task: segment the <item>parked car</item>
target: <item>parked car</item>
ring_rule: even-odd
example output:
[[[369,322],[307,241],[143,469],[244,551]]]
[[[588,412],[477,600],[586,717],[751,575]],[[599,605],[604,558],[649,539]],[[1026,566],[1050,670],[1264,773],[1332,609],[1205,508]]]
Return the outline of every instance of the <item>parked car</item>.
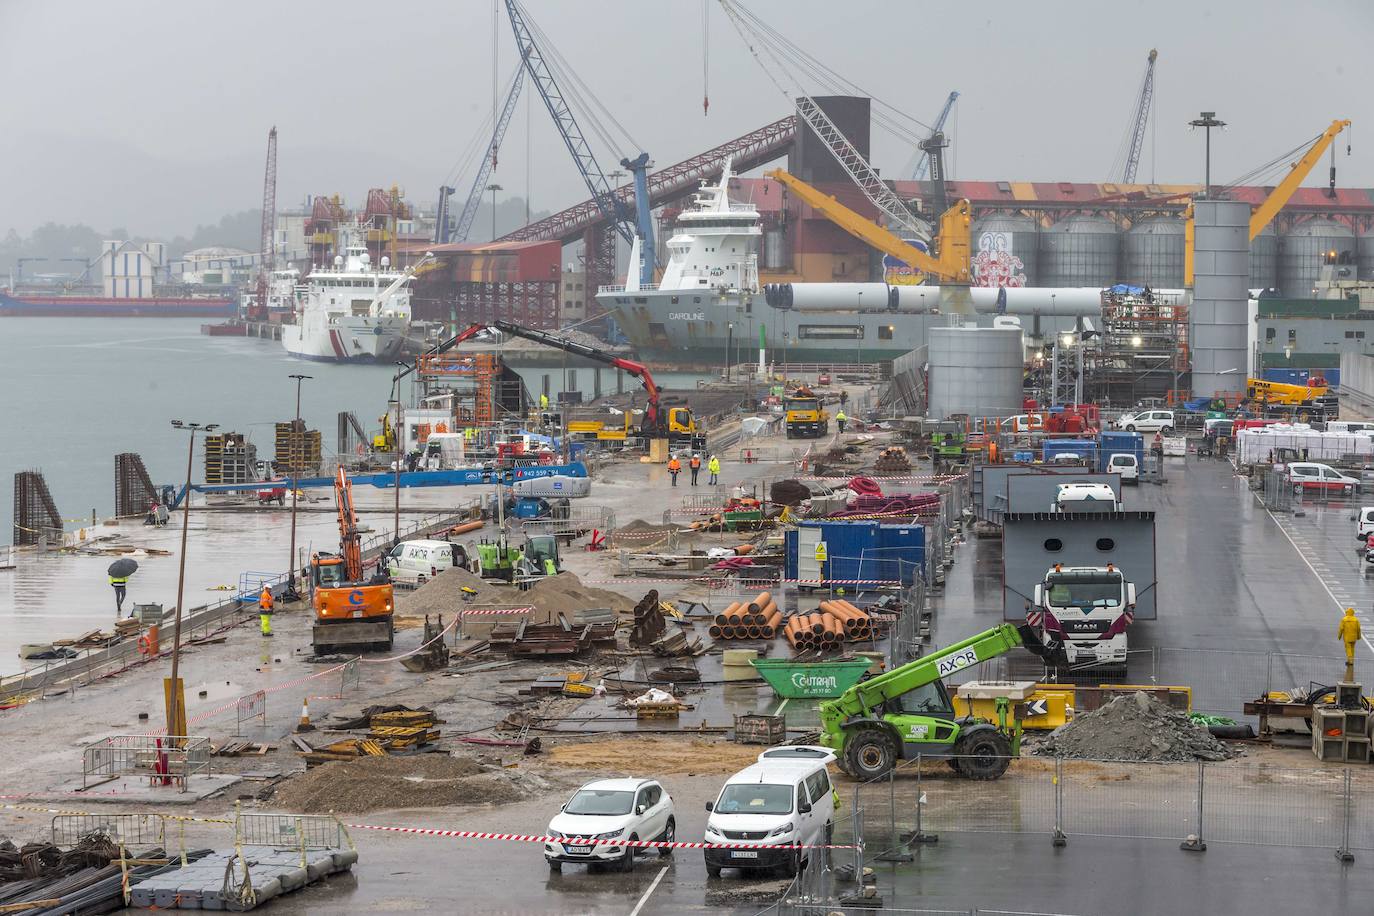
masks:
[[[1347,495],[1353,495],[1359,491],[1360,480],[1345,474],[1325,464],[1312,462],[1295,462],[1287,465],[1287,475],[1295,493],[1300,494],[1308,491],[1329,492],[1337,492]]]
[[[1357,522],[1356,540],[1362,545],[1366,544],[1369,536],[1374,533],[1374,506],[1364,506],[1351,518]]]
[[[795,875],[807,857],[803,849],[778,849],[782,846],[808,846],[828,843],[833,831],[834,807],[833,793],[826,766],[836,758],[830,749],[815,746],[770,747],[759,756],[758,762],[731,776],[725,782],[715,802],[707,802],[708,819],[704,840],[714,844],[744,844],[733,848],[706,848],[704,853],[707,875],[718,878],[723,868],[747,870],[776,868],[789,877]]]
[[[1139,484],[1139,463],[1135,454],[1129,453],[1112,453],[1108,459],[1107,472],[1120,474],[1123,484]]]
[[[675,837],[675,814],[672,800],[668,792],[655,780],[631,778],[596,780],[581,787],[550,822],[547,833],[554,841],[545,843],[544,852],[551,871],[560,872],[564,863],[615,865],[622,871],[632,871],[635,856],[645,854],[648,849],[596,841],[613,840],[646,840],[672,842]],[[660,856],[671,855],[672,848],[662,847],[657,850]]]
[[[1044,426],[1043,416],[1039,414],[1021,414],[1005,418],[1001,423],[1001,432],[1019,434],[1042,430]]]
[[[1117,420],[1117,428],[1128,431],[1171,433],[1175,426],[1175,418],[1173,410],[1147,410],[1131,414],[1125,414]]]
[[[389,575],[393,578],[403,581],[411,580],[421,583],[436,576],[444,570],[456,565],[465,565],[467,560],[465,549],[446,541],[424,539],[403,542],[395,546],[387,556],[386,564]]]

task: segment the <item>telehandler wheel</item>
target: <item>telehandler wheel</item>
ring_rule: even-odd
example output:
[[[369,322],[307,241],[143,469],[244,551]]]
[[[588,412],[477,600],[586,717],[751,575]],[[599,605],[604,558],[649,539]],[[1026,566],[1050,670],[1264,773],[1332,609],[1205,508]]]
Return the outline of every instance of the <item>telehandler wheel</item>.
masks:
[[[1008,769],[1012,752],[1011,743],[1001,732],[984,729],[962,738],[955,744],[955,753],[958,757],[959,771],[966,778],[976,780],[990,780],[1000,778]]]
[[[880,777],[889,772],[896,764],[898,751],[889,735],[879,727],[858,728],[845,743],[844,753],[847,771],[856,778],[865,781]]]

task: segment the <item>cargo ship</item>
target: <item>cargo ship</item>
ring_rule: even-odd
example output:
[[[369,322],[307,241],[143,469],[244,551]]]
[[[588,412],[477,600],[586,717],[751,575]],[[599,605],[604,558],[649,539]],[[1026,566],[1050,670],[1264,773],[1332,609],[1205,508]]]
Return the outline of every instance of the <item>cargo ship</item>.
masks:
[[[226,318],[233,317],[239,312],[236,298],[222,296],[200,297],[177,297],[157,296],[141,298],[108,297],[97,295],[76,295],[64,293],[22,292],[0,289],[0,317],[209,317]]]
[[[297,293],[295,323],[282,325],[282,344],[290,356],[309,360],[335,362],[389,362],[400,354],[411,325],[410,281],[412,272],[391,269],[389,257],[381,257],[379,268],[373,268],[370,254],[364,245],[349,244],[342,255],[335,256],[332,268],[316,269],[309,274],[304,292]]]

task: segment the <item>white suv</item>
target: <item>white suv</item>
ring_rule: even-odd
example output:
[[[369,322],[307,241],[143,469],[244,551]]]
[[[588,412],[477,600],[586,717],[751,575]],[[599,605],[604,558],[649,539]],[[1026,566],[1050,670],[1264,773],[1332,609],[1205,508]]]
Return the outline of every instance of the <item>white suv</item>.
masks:
[[[1147,410],[1132,414],[1127,414],[1118,419],[1117,424],[1118,428],[1129,431],[1170,433],[1174,427],[1174,412],[1170,410]]]
[[[675,819],[672,798],[656,780],[625,778],[594,781],[581,787],[550,822],[547,834],[555,840],[545,843],[544,852],[551,871],[560,872],[563,863],[614,864],[624,871],[632,871],[635,856],[647,852],[644,848],[597,841],[630,841],[645,840],[671,842],[675,839]],[[670,847],[659,847],[660,856],[671,855]]]

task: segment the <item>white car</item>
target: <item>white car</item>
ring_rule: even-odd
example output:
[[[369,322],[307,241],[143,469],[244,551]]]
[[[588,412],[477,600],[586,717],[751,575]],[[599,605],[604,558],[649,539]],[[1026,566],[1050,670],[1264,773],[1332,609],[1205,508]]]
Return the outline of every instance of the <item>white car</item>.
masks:
[[[1139,463],[1135,454],[1129,453],[1114,453],[1109,456],[1107,473],[1115,473],[1121,476],[1122,483],[1139,484]]]
[[[1117,420],[1116,424],[1119,429],[1134,432],[1161,432],[1167,435],[1173,431],[1175,419],[1173,410],[1146,410],[1136,413],[1124,415]]]
[[[1356,538],[1362,545],[1366,543],[1370,535],[1374,533],[1374,506],[1365,506],[1360,508],[1353,520],[1357,521],[1357,529]]]
[[[1345,474],[1323,463],[1311,462],[1295,462],[1287,465],[1287,475],[1295,493],[1300,495],[1307,491],[1334,492],[1346,495],[1353,495],[1359,492],[1360,480]]]
[[[669,794],[656,780],[621,778],[594,781],[581,787],[550,822],[547,833],[554,840],[545,843],[544,853],[551,871],[560,872],[564,863],[597,864],[614,864],[624,871],[632,871],[635,856],[644,854],[648,849],[598,841],[627,841],[642,840],[672,842],[675,837],[675,819],[673,803]],[[672,849],[668,847],[659,847],[660,856],[671,855]]]

